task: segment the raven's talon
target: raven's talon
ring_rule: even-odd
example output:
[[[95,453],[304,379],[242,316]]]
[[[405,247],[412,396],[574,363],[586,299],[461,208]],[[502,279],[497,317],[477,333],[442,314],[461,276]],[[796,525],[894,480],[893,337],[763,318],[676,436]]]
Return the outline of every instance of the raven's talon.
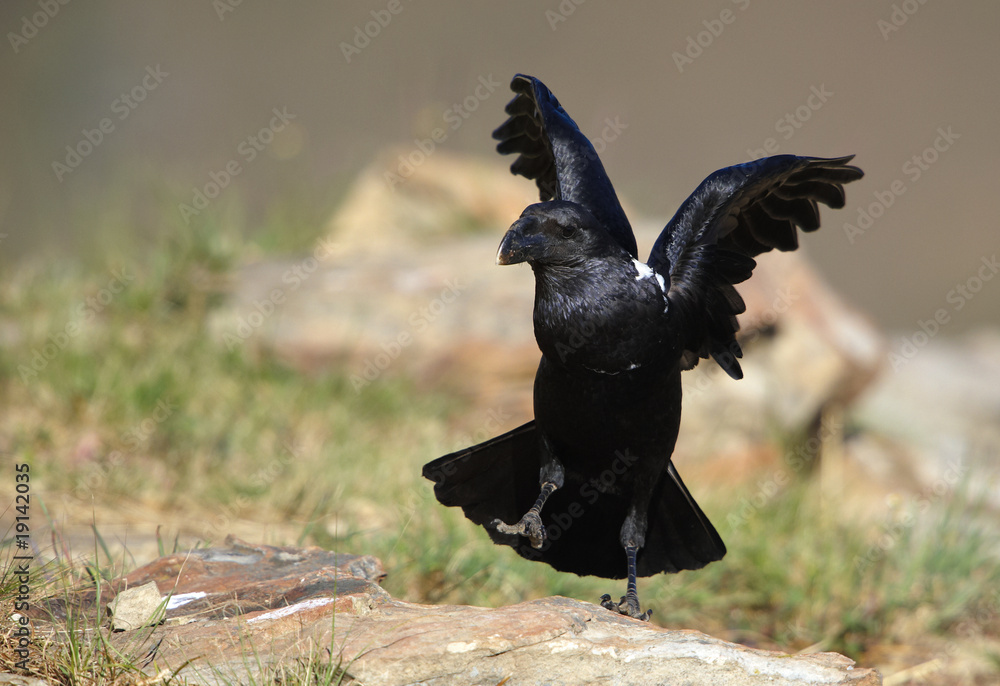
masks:
[[[600,599],[600,604],[604,608],[641,621],[648,621],[652,613],[651,608],[642,613],[637,600],[634,605],[628,602],[627,596],[621,596],[619,603],[613,602],[609,594],[603,594]]]
[[[600,598],[600,603],[603,608],[613,611],[618,611],[618,606],[612,602],[610,594],[603,594]]]
[[[635,619],[642,621],[649,621],[652,614],[652,609],[647,609],[646,611],[637,614],[633,614],[629,613],[629,616]]]
[[[494,519],[492,524],[496,529],[500,533],[524,536],[528,538],[532,547],[536,549],[541,548],[546,539],[546,531],[539,514],[529,511],[521,519],[517,524],[509,525],[498,519]]]
[[[618,609],[621,614],[643,621],[648,621],[652,613],[651,608],[642,613],[637,598],[634,603],[629,601],[624,595],[618,605]]]

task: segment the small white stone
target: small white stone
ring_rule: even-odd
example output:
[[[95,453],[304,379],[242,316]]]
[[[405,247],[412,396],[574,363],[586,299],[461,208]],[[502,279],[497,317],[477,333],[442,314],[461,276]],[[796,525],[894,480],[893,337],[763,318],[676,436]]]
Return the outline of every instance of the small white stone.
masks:
[[[161,597],[155,581],[151,581],[143,585],[127,589],[118,593],[108,605],[108,610],[112,618],[112,629],[118,631],[132,631],[143,627],[156,625],[163,620],[166,606]]]

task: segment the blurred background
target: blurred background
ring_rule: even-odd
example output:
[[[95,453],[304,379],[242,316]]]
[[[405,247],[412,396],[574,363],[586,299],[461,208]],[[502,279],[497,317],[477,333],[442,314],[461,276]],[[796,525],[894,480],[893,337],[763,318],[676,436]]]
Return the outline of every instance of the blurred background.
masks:
[[[437,503],[418,474],[422,462],[527,421],[537,349],[531,336],[531,272],[492,266],[498,238],[536,192],[492,150],[514,72],[540,77],[592,140],[635,226],[642,256],[683,199],[715,169],[778,152],[830,157],[853,154],[867,176],[848,187],[846,208],[822,211],[823,229],[802,239],[800,253],[767,257],[745,288],[745,380],[730,384],[706,363],[689,375],[678,465],[731,549],[726,560],[699,573],[647,581],[655,620],[763,647],[841,650],[907,684],[932,672],[941,683],[995,683],[1000,657],[996,513],[1000,505],[1000,290],[997,227],[990,200],[996,180],[1000,6],[986,1],[786,3],[728,0],[680,5],[569,0],[526,3],[380,1],[282,4],[232,0],[181,4],[20,0],[2,3],[0,182],[0,453],[32,466],[38,551],[65,564],[84,553],[110,575],[146,562],[165,548],[217,542],[229,532],[266,543],[307,543],[383,557],[392,594],[413,601],[500,604],[556,593],[596,599],[607,584],[534,568]]]
[[[239,143],[266,125],[275,106],[295,115],[293,130],[246,167],[224,194],[246,198],[249,224],[277,203],[303,203],[318,212],[336,207],[348,181],[390,143],[410,146],[439,125],[449,134],[441,146],[449,151],[491,156],[490,131],[500,123],[508,79],[518,70],[538,76],[550,86],[589,135],[598,136],[609,116],[627,127],[602,156],[620,194],[643,215],[665,220],[708,172],[757,156],[771,138],[774,152],[829,156],[856,154],[868,177],[853,189],[847,210],[809,243],[810,256],[839,292],[889,326],[909,329],[995,250],[996,223],[984,203],[996,178],[991,165],[1000,147],[994,124],[1000,88],[991,72],[998,58],[994,35],[999,9],[992,3],[807,3],[775,7],[747,1],[663,8],[657,4],[551,3],[505,7],[483,2],[419,4],[403,0],[387,25],[371,25],[386,4],[303,2],[291,7],[256,4],[196,3],[177,7],[146,3],[99,2],[63,7],[34,32],[36,2],[4,2],[0,15],[10,44],[0,64],[8,95],[0,105],[3,121],[0,211],[7,262],[51,248],[77,249],[93,238],[82,220],[117,203],[139,233],[156,231],[142,212],[159,193],[180,204],[234,157]],[[853,243],[842,228],[899,179],[906,192]],[[1000,298],[987,292],[964,308],[949,330],[965,330],[1000,316]],[[106,117],[115,128],[71,171],[60,175],[53,168]],[[454,125],[445,114],[476,92],[481,76],[505,85]],[[164,73],[147,95],[141,94],[148,67]],[[930,154],[942,128],[956,135]],[[120,101],[135,88],[138,96],[131,104]],[[926,170],[912,160],[927,155]]]

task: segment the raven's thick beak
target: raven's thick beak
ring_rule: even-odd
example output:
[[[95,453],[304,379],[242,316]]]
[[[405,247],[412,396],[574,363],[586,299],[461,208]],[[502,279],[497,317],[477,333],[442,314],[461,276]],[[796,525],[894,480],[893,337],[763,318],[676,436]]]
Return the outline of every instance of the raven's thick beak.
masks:
[[[525,229],[536,221],[534,217],[522,217],[513,224],[503,238],[499,247],[496,260],[498,265],[510,265],[524,262],[529,258],[532,248],[542,244],[542,237],[537,234],[526,234]]]

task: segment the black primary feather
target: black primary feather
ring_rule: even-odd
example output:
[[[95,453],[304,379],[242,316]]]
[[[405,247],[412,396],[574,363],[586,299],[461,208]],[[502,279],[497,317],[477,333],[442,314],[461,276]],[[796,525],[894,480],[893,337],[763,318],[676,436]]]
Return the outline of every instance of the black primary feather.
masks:
[[[747,278],[755,264],[752,257],[775,248],[786,251],[798,248],[797,230],[813,231],[819,228],[818,203],[841,208],[844,200],[843,184],[861,178],[863,171],[848,164],[854,156],[829,159],[780,155],[722,169],[709,176],[681,206],[654,244],[648,262],[649,266],[670,276],[669,302],[682,315],[676,325],[684,331],[684,349],[698,358],[713,357],[734,379],[743,377],[737,359],[743,355],[735,336],[739,326],[734,316],[743,312],[742,301],[734,300],[732,285]]]
[[[509,86],[516,95],[504,109],[510,117],[491,134],[498,141],[497,150],[502,154],[519,154],[511,167],[511,172],[535,181],[542,201],[563,200],[577,203],[588,209],[620,245],[634,257],[638,254],[632,229],[594,147],[544,84],[536,78],[517,74]]]

